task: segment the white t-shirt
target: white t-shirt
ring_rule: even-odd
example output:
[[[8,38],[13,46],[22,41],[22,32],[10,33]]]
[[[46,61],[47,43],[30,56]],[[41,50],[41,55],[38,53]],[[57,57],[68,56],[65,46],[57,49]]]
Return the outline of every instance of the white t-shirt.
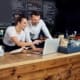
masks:
[[[39,36],[40,31],[42,30],[46,37],[50,38],[51,40],[52,38],[52,36],[51,36],[49,31],[47,27],[46,26],[46,25],[42,19],[41,19],[38,24],[34,26],[34,25],[31,24],[31,22],[29,22],[29,26],[25,28],[24,32],[25,30],[26,40],[26,41],[31,42],[31,39],[33,39],[33,40],[38,38]]]
[[[14,36],[18,38],[19,41],[25,41],[25,34],[23,30],[19,33],[16,32],[15,26],[12,26],[8,27],[6,31],[3,39],[3,43],[9,46],[15,46],[15,44],[11,39],[11,37],[15,37]]]

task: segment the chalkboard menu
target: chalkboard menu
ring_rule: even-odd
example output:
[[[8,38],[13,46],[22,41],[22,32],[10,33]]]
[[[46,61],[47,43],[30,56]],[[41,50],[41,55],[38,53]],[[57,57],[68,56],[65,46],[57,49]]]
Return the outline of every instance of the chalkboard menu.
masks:
[[[42,12],[42,8],[43,4],[42,5],[42,0],[26,0],[26,2],[27,14],[30,15],[31,13],[31,11],[36,10],[40,12]]]
[[[56,15],[56,10],[57,12],[56,8],[55,3],[54,1],[44,0],[26,0],[26,11],[28,16],[29,16],[32,10],[36,10],[42,13],[41,15],[45,22],[49,23],[50,24],[54,24],[55,17]]]
[[[12,14],[20,13],[25,10],[24,5],[24,0],[11,0],[11,2]]]
[[[43,18],[47,23],[54,24],[54,22],[56,14],[56,7],[54,2],[53,1],[49,1],[45,0],[43,3]]]
[[[12,15],[16,13],[22,13],[22,12],[26,14],[28,16],[29,16],[32,10],[36,10],[41,12],[41,15],[45,22],[49,23],[50,24],[54,24],[54,22],[56,14],[57,9],[56,8],[54,0],[3,0],[5,2],[6,2],[5,6],[8,7],[4,9],[6,9],[6,14],[4,14],[0,15],[0,20],[0,24],[2,22],[2,18],[4,17],[1,17],[2,16],[6,16],[8,17],[4,18],[3,22],[5,21],[5,22],[10,22],[10,20],[12,20],[11,16],[9,15]],[[4,3],[1,2],[3,1],[1,0],[0,0],[0,4],[2,4],[3,6],[4,7]],[[2,10],[0,7],[0,11],[2,11]],[[1,8],[2,6],[1,5],[0,6]],[[6,19],[6,21],[4,20]]]

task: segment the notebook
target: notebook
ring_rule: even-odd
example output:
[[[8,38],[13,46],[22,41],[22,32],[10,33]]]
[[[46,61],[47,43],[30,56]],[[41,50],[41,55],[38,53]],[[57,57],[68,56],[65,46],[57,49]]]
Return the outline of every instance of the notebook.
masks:
[[[57,52],[58,51],[59,43],[60,39],[58,38],[54,38],[52,39],[46,39],[45,42],[42,54],[43,55],[49,54],[53,53],[53,54]]]
[[[22,52],[24,49],[25,48],[27,51],[28,47],[23,47],[23,48],[16,49],[9,52],[10,54],[14,54]]]

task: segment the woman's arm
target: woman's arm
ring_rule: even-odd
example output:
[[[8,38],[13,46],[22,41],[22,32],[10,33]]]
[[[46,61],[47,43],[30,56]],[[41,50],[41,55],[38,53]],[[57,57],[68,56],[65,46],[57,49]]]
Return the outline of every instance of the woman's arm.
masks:
[[[38,51],[42,50],[40,48],[36,48],[34,44],[31,42],[23,42],[18,40],[17,37],[11,37],[11,39],[17,46],[21,47],[30,46],[33,50]]]

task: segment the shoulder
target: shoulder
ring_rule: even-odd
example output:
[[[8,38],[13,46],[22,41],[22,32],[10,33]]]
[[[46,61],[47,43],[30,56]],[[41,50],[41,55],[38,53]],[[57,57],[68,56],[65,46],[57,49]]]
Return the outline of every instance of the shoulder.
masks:
[[[10,31],[15,30],[15,26],[8,26],[7,31]]]
[[[43,19],[40,19],[40,20],[39,24],[44,25],[45,25],[45,23]]]
[[[40,19],[39,25],[42,25],[40,26],[45,27],[46,25],[46,23],[42,20],[44,19]]]
[[[40,23],[44,23],[44,20],[42,19],[40,19]]]
[[[7,29],[5,34],[7,34],[11,37],[14,35],[16,35],[16,31],[15,26],[9,26]]]

